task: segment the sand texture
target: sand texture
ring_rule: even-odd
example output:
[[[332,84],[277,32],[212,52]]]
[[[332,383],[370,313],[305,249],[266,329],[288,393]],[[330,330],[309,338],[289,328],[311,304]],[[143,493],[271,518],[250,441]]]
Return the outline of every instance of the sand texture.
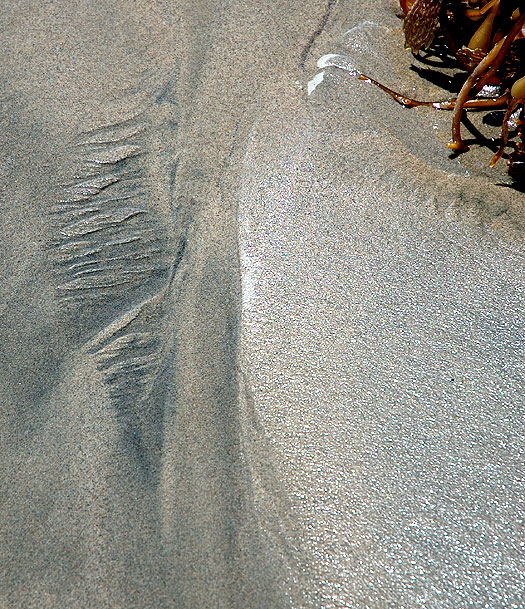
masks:
[[[425,108],[407,110],[351,73],[357,69],[418,97],[443,98],[448,94],[410,67],[394,2],[379,0],[370,7],[350,0],[297,0],[293,3],[245,1],[17,1],[1,3],[0,118],[2,261],[0,312],[1,491],[1,609],[344,609],[517,609],[523,605],[524,263],[525,195],[509,187],[504,164],[489,171],[490,151],[478,146],[459,160],[448,156],[450,114]]]

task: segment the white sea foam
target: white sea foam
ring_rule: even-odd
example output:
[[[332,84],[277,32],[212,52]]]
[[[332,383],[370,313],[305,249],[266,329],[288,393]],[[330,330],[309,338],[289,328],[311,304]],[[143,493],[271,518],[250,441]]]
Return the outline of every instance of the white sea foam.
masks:
[[[317,66],[322,69],[330,66],[334,65],[332,61],[333,59],[341,57],[339,54],[326,54],[319,58],[317,62]]]
[[[317,74],[308,82],[307,87],[307,94],[310,95],[323,80],[324,78],[324,71],[322,71]]]

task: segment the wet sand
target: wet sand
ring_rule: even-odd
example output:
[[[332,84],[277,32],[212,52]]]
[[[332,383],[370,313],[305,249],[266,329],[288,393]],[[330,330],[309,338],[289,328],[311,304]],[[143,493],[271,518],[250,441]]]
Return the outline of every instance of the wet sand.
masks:
[[[498,184],[506,179],[503,166],[493,176],[483,166],[484,150],[458,160],[447,155],[449,114],[404,109],[340,67],[351,66],[425,97],[441,91],[410,71],[393,2],[365,8],[348,1],[260,5],[244,1],[193,3],[189,9],[167,2],[29,4],[18,2],[3,6],[1,113],[3,271],[1,295],[2,508],[1,559],[7,568],[0,590],[1,604],[7,608],[284,607],[504,607],[520,602],[520,552],[523,379],[523,194]]]

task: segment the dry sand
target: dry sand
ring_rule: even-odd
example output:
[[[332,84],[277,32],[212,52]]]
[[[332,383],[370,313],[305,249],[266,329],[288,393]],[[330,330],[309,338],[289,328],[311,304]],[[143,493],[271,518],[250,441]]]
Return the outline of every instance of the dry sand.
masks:
[[[383,0],[371,7],[343,0],[261,4],[253,1],[159,2],[5,2],[2,7],[1,114],[3,273],[1,286],[2,518],[0,606],[10,609],[161,609],[306,607],[371,609],[396,608],[519,607],[523,584],[522,521],[523,411],[523,195],[503,185],[503,166],[491,174],[482,165],[491,154],[481,148],[459,162],[446,154],[449,115],[424,109],[405,110],[340,67],[350,66],[423,97],[443,94],[409,69],[411,58],[403,49],[395,3]]]

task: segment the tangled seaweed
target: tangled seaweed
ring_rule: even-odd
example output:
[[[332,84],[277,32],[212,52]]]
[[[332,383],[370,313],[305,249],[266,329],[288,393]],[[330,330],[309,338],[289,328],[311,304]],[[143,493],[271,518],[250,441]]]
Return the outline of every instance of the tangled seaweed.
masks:
[[[446,146],[458,154],[470,150],[461,137],[461,123],[464,111],[473,109],[482,110],[505,109],[500,138],[500,145],[490,164],[492,168],[502,156],[507,156],[508,172],[517,182],[525,183],[525,0],[400,0],[405,38],[405,46],[417,55],[423,49],[440,49],[440,53],[453,57],[458,74],[465,78],[457,96],[445,101],[417,101],[388,88],[366,75],[360,73],[359,78],[375,84],[405,107],[426,106],[453,111],[452,122],[452,139]],[[505,151],[508,146],[512,147],[512,153],[505,155]]]

